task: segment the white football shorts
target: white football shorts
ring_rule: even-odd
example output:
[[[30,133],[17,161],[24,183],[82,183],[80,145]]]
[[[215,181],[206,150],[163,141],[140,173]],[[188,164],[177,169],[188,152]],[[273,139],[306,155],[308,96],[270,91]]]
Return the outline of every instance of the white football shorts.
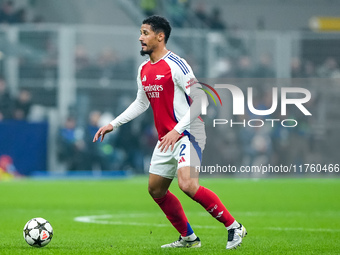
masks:
[[[173,179],[176,175],[179,168],[187,166],[196,167],[201,165],[202,154],[204,147],[205,143],[199,143],[195,141],[190,141],[188,136],[184,136],[174,145],[174,149],[172,152],[170,146],[166,152],[161,152],[159,146],[160,141],[158,141],[152,155],[149,172],[150,173],[164,177],[169,179]]]

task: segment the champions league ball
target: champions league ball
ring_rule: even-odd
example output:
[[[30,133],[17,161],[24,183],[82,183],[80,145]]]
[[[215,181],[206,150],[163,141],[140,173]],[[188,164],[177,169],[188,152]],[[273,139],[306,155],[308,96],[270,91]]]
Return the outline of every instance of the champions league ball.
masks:
[[[23,235],[25,240],[30,246],[37,247],[42,247],[47,245],[51,240],[53,236],[53,229],[50,223],[46,220],[42,218],[33,218],[27,222],[23,230]]]

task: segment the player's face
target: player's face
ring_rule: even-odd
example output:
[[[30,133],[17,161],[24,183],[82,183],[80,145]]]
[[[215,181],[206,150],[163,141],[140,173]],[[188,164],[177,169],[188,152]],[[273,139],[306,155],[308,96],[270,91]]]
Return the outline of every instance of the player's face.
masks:
[[[139,40],[141,43],[141,48],[142,46],[140,53],[143,57],[146,54],[150,55],[158,46],[159,44],[159,34],[156,34],[152,29],[150,25],[146,24],[142,24],[140,31],[141,33]]]

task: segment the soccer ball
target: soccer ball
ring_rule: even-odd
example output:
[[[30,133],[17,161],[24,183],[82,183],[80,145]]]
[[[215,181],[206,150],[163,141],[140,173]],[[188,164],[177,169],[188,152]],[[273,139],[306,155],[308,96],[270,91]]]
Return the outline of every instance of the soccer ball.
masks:
[[[47,245],[51,240],[53,236],[53,229],[50,223],[46,220],[42,218],[33,218],[27,222],[23,230],[23,235],[26,242],[30,245],[34,247],[42,247]]]

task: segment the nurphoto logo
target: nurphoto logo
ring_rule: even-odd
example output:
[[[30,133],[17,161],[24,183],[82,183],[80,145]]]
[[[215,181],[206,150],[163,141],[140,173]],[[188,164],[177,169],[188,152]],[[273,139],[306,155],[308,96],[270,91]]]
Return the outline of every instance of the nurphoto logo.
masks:
[[[304,105],[311,100],[311,92],[307,89],[299,87],[281,87],[279,92],[279,88],[275,87],[272,87],[271,96],[271,106],[267,109],[256,109],[254,105],[253,87],[248,87],[246,96],[247,106],[247,112],[245,108],[245,96],[242,90],[235,85],[229,84],[217,84],[213,87],[207,84],[199,82],[203,86],[209,88],[217,97],[222,107],[221,94],[217,93],[216,89],[223,89],[223,92],[231,93],[232,99],[232,112],[233,116],[239,116],[248,113],[257,116],[265,116],[267,117],[277,111],[279,99],[279,93],[280,95],[280,116],[287,116],[287,105],[294,105],[304,116],[312,116],[311,112]],[[280,123],[284,127],[294,127],[298,125],[298,121],[295,119],[260,118],[256,119],[242,120],[224,119],[220,118],[218,119],[213,119],[213,127],[220,125],[225,125],[227,124],[231,127],[238,125],[245,127],[262,127],[266,123],[270,123],[273,128],[276,122]],[[207,98],[203,97],[201,104],[201,111],[202,115],[207,115],[207,109],[208,103]],[[216,105],[217,105],[216,101],[212,93],[208,90],[204,88],[200,88],[204,91],[211,97]],[[294,96],[299,98],[290,98]]]

